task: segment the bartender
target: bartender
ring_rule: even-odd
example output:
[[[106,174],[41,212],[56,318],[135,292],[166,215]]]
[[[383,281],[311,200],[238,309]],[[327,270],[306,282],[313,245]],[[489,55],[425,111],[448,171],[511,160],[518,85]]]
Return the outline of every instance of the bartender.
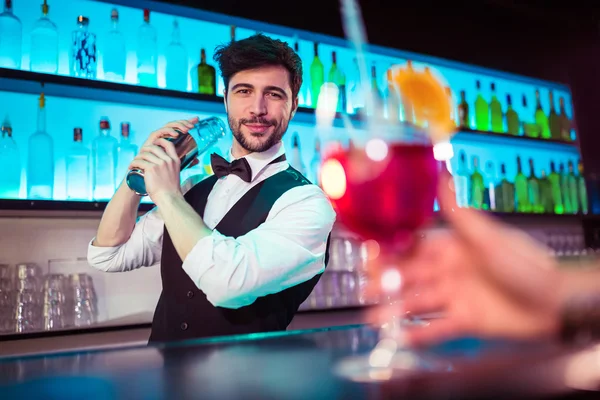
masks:
[[[324,192],[288,164],[282,139],[298,107],[298,93],[302,83],[302,59],[285,43],[257,33],[249,38],[218,47],[215,54],[225,83],[224,104],[233,138],[228,161],[215,154],[210,156],[214,174],[184,192],[180,182],[180,162],[172,142],[165,139],[189,131],[198,118],[171,122],[151,134],[129,167],[144,170],[147,193],[157,206],[136,221],[140,199],[123,181],[107,206],[95,237],[89,244],[88,261],[91,266],[105,272],[123,272],[160,263],[163,288],[154,314],[150,343],[214,336],[285,330],[318,281],[326,265],[329,236],[335,220],[335,213]]]

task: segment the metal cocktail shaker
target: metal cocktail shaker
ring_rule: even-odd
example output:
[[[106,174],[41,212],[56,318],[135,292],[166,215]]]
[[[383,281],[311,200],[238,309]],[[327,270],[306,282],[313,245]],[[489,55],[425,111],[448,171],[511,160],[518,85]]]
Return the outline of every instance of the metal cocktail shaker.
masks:
[[[176,151],[179,157],[180,161],[181,170],[187,168],[196,157],[204,152],[221,138],[225,136],[226,126],[220,118],[216,117],[211,117],[200,121],[186,134],[180,133],[177,138],[166,138],[174,143]],[[144,178],[144,171],[136,168],[129,171],[126,178],[127,185],[139,196],[147,196]]]

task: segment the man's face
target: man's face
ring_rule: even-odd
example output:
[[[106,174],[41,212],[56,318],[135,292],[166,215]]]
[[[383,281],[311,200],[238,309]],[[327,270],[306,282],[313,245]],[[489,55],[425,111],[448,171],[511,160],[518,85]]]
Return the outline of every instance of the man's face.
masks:
[[[242,148],[249,152],[264,152],[281,140],[297,107],[297,100],[292,98],[289,73],[286,68],[279,66],[267,66],[259,68],[237,72],[230,80],[225,99],[225,105],[227,110],[229,126],[235,138]]]

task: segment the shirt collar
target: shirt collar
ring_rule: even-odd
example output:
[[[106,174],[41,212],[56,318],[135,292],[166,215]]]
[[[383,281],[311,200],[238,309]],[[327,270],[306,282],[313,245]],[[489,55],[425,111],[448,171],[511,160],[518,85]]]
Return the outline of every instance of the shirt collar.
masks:
[[[280,141],[267,150],[263,152],[254,152],[244,156],[251,168],[252,172],[252,181],[267,167],[269,163],[285,153],[285,149],[282,141]],[[230,148],[229,155],[229,160],[230,162],[236,159],[233,155]]]

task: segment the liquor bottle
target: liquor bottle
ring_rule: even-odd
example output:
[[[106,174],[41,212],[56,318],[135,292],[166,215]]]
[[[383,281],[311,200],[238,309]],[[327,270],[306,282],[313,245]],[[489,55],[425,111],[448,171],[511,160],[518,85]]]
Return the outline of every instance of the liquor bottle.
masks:
[[[21,164],[19,151],[16,143],[12,135],[12,128],[7,116],[0,128],[0,170],[3,172],[0,175],[0,198],[5,199],[19,199],[21,177]]]
[[[552,90],[549,93],[550,112],[549,115],[549,124],[550,134],[552,139],[561,140],[561,122],[559,117],[557,113],[556,114],[554,99]]]
[[[488,104],[483,97],[481,93],[481,84],[479,80],[476,81],[477,96],[475,102],[475,111],[476,129],[480,131],[488,131],[489,129],[490,116]]]
[[[332,53],[332,65],[329,72],[328,77],[328,81],[334,84],[338,87],[338,91],[337,112],[346,112],[347,108],[346,85],[346,79],[345,75],[339,68],[337,64],[336,53],[334,50]]]
[[[551,138],[550,127],[549,128],[548,118],[544,112],[541,105],[540,93],[539,90],[536,90],[536,101],[535,122],[539,128],[540,134],[542,138],[547,139]]]
[[[383,95],[378,85],[378,80],[377,76],[376,65],[372,65],[371,70],[371,90],[374,103],[373,106],[373,110],[370,110],[370,115],[380,117],[384,117],[383,99]]]
[[[117,151],[117,161],[116,182],[115,186],[119,187],[120,181],[124,179],[129,169],[130,164],[138,153],[138,148],[130,139],[130,122],[122,122],[120,126],[121,128],[121,136]]]
[[[12,0],[4,0],[4,10],[0,15],[0,67],[18,69],[21,67],[22,48],[22,25],[20,19],[13,14],[12,7]]]
[[[503,117],[502,108],[500,103],[496,95],[495,83],[491,83],[491,89],[492,95],[490,103],[490,111],[491,131],[498,133],[504,133],[503,124]]]
[[[457,205],[460,207],[469,207],[469,187],[470,175],[467,167],[466,156],[465,152],[462,149],[459,154],[459,164],[456,173],[452,173],[455,189]]]
[[[181,42],[181,35],[178,22],[175,18],[173,21],[173,29],[171,37],[171,41],[166,50],[166,72],[165,76],[167,89],[182,91],[187,91],[188,83],[187,75],[188,61],[187,51]]]
[[[82,129],[78,127],[73,130],[73,143],[68,152],[66,159],[66,194],[68,200],[89,200],[89,171],[90,159],[89,150],[83,145]]]
[[[300,88],[298,95],[298,102],[300,106],[308,107],[310,104],[310,100],[307,94],[307,86],[306,82],[307,82],[309,78],[306,73],[308,68],[305,68],[305,64],[303,60],[301,60],[302,64],[303,78],[303,83]],[[294,52],[300,56],[299,49],[299,41],[295,39],[294,46]]]
[[[91,79],[96,79],[97,61],[96,34],[89,32],[89,19],[81,15],[77,17],[77,29],[72,32],[72,44],[70,62],[70,71],[72,76]]]
[[[364,113],[365,106],[364,89],[357,60],[355,57],[353,60],[353,69],[354,73],[353,80],[350,90],[350,98],[351,108],[353,113],[360,116]]]
[[[567,141],[572,141],[571,133],[572,125],[570,120],[566,113],[564,99],[562,96],[559,100],[560,106],[560,115],[558,116],[560,127],[560,139]]]
[[[462,128],[470,128],[469,110],[469,106],[466,100],[466,93],[463,89],[460,93],[461,95],[461,101],[458,106],[458,110],[459,126]]]
[[[551,190],[552,201],[554,208],[554,214],[564,214],[564,208],[562,200],[561,179],[560,175],[556,171],[555,165],[554,161],[550,161],[550,173],[548,176],[548,181],[550,182]]]
[[[321,152],[320,147],[320,141],[318,136],[315,141],[315,147],[313,157],[310,163],[310,172],[312,176],[311,181],[313,183],[320,186],[320,170],[322,162]]]
[[[564,163],[560,163],[559,166],[560,188],[562,196],[563,210],[564,214],[571,214],[572,212],[571,198],[569,194],[568,180],[568,176],[565,167]]]
[[[401,108],[400,95],[398,89],[393,79],[392,72],[391,68],[387,70],[386,77],[386,83],[387,81],[385,96],[388,120],[395,122],[398,122],[400,119],[400,106]]]
[[[120,30],[118,25],[119,17],[118,9],[111,9],[111,28],[106,37],[106,41],[104,46],[102,46],[103,60],[104,79],[111,81],[119,82],[124,80],[126,75],[126,49],[124,36]]]
[[[235,42],[236,40],[236,26],[234,25],[230,25],[230,40],[231,42]]]
[[[512,106],[512,102],[511,95],[507,95],[507,105],[506,118],[507,132],[512,135],[519,135],[519,127],[520,127],[518,115]]]
[[[530,175],[527,181],[528,187],[528,193],[529,203],[531,207],[531,211],[535,213],[544,213],[544,206],[541,199],[541,195],[540,182],[536,176],[535,171],[534,165],[534,161],[531,157],[529,160],[530,171]]]
[[[555,207],[553,195],[552,190],[552,185],[544,169],[541,169],[541,176],[539,181],[540,193],[540,198],[542,206],[541,208],[543,213],[551,214],[555,212]]]
[[[106,200],[111,198],[115,192],[116,180],[117,154],[118,144],[117,139],[111,136],[110,131],[110,123],[107,117],[102,117],[100,121],[100,131],[98,136],[93,140],[92,145],[92,198],[95,200]]]
[[[496,198],[496,192],[495,187],[497,180],[496,171],[494,165],[492,161],[488,161],[485,166],[484,183],[485,184],[484,201],[483,210],[491,210],[493,211],[497,209]]]
[[[524,174],[522,170],[522,165],[520,156],[517,156],[517,174],[515,178],[516,208],[518,212],[523,213],[527,213],[531,211],[529,200],[528,179]]]
[[[577,178],[578,188],[578,198],[580,203],[579,207],[580,211],[584,214],[588,214],[588,200],[586,184],[584,175],[584,171],[582,163],[580,159],[578,163],[578,168],[579,174]]]
[[[306,170],[302,159],[299,141],[298,133],[294,132],[292,136],[292,149],[291,154],[290,165],[303,175],[306,175]]]
[[[575,174],[573,161],[569,159],[568,164],[567,187],[567,193],[566,197],[568,197],[571,209],[570,210],[571,213],[574,214],[581,212],[580,203],[578,196],[578,180]]]
[[[506,174],[506,169],[505,164],[501,164],[501,179],[499,184],[496,189],[496,197],[497,207],[498,211],[504,212],[511,213],[515,211],[515,185],[508,181]]]
[[[37,130],[29,137],[28,146],[27,181],[27,199],[42,199],[49,200],[53,199],[54,177],[54,150],[53,139],[46,131],[45,95],[42,92],[39,98],[39,104],[37,120]]]
[[[198,93],[210,95],[216,95],[216,72],[214,67],[207,64],[206,59],[206,54],[205,49],[201,48],[201,58],[199,63],[196,68],[196,73],[198,81]]]
[[[483,209],[485,185],[484,183],[483,176],[479,169],[479,160],[477,156],[473,156],[473,171],[470,177],[470,193],[469,204],[472,208],[479,209]]]
[[[312,107],[317,109],[320,91],[322,86],[324,82],[324,68],[322,63],[318,55],[318,43],[314,42],[314,58],[311,64],[310,69],[311,87],[311,91]]]
[[[522,99],[522,107],[521,118],[522,132],[524,136],[531,137],[539,137],[540,131],[538,125],[534,123],[527,122],[527,118],[529,118],[530,113],[528,109],[527,98],[525,94],[523,94]]]
[[[58,33],[56,25],[48,18],[49,8],[46,0],[44,1],[41,7],[42,11],[42,16],[35,23],[31,33],[30,66],[31,71],[54,74],[58,73]]]
[[[143,24],[138,28],[137,42],[138,46],[137,51],[137,70],[138,84],[145,86],[156,87],[157,85],[157,36],[155,28],[150,23],[150,10],[144,8],[144,19]]]

